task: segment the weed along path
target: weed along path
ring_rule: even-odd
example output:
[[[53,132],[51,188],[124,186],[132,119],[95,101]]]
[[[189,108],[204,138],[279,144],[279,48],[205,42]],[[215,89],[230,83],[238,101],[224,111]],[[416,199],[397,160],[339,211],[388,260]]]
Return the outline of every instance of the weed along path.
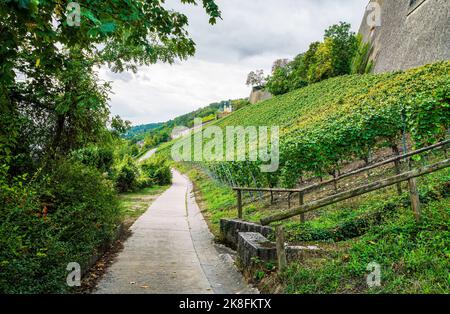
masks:
[[[132,234],[124,244],[124,247],[98,284],[94,293],[197,293],[201,294],[216,293],[257,293],[257,291],[249,287],[235,267],[232,259],[225,249],[214,244],[212,236],[192,195],[192,183],[184,176],[173,169],[173,185],[163,193],[131,227]]]

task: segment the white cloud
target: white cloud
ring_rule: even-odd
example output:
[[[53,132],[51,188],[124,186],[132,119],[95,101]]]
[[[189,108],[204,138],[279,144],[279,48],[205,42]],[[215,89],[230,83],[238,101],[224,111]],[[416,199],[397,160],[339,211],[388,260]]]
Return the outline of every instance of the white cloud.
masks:
[[[307,49],[310,43],[322,39],[323,32],[327,27],[340,21],[349,21],[355,31],[359,28],[366,2],[358,0],[217,0],[223,19],[213,26],[209,25],[207,17],[201,6],[182,5],[178,0],[169,0],[166,6],[182,12],[188,16],[190,23],[189,30],[192,37],[197,44],[197,55],[186,62],[178,62],[174,65],[160,64],[140,68],[137,74],[126,73],[114,74],[104,67],[100,72],[101,78],[112,81],[113,93],[110,103],[112,114],[118,114],[136,124],[164,121],[217,101],[236,98],[247,97],[250,91],[245,82],[247,72],[256,69],[263,69],[268,72],[274,60],[280,58],[291,58]]]

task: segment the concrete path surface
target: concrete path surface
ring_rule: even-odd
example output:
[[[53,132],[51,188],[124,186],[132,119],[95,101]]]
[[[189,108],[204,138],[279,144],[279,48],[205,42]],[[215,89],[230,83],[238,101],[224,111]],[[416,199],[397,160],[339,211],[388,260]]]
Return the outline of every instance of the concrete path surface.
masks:
[[[154,148],[148,151],[142,156],[138,159],[138,162],[142,162],[149,158],[156,153],[157,149],[158,148]]]
[[[173,169],[173,185],[163,193],[131,227],[132,234],[124,244],[124,247],[97,286],[95,293],[192,293],[197,294],[220,293],[258,293],[258,291],[248,286],[234,265],[233,261],[226,249],[214,244],[212,236],[192,195],[192,183],[185,177]]]

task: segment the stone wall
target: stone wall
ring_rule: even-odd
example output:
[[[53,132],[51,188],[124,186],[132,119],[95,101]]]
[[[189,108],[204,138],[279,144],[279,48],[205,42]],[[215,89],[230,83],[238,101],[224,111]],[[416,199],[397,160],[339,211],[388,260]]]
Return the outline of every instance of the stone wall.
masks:
[[[238,236],[239,232],[256,232],[266,237],[272,236],[274,232],[272,228],[267,226],[262,226],[258,224],[245,221],[238,219],[230,219],[222,218],[220,221],[220,231],[222,240],[227,244],[233,248],[236,248],[238,244]]]
[[[256,261],[266,262],[277,262],[277,253],[276,244],[270,241],[260,233],[254,232],[239,232],[238,236],[237,253],[239,264],[242,269],[250,269],[254,266]],[[286,258],[288,263],[301,261],[305,259],[324,256],[326,252],[317,246],[289,246],[285,243],[285,250]]]
[[[265,90],[261,89],[253,88],[249,98],[249,102],[252,104],[265,100],[272,98],[272,94]]]
[[[366,12],[359,31],[365,42],[371,42],[372,46],[370,57],[374,62],[374,72],[379,73],[413,68],[438,61],[450,59],[450,0],[417,0],[413,2],[409,0],[370,0],[381,5],[381,26],[370,27],[367,22],[367,17],[372,11]]]

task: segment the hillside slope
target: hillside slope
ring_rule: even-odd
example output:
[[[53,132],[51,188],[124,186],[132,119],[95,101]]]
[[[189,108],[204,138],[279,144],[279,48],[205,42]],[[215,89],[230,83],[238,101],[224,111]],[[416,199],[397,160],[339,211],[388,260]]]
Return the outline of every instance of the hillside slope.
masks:
[[[220,218],[236,218],[235,194],[229,185],[286,186],[297,185],[300,177],[325,176],[351,162],[367,158],[384,148],[400,144],[403,132],[414,148],[448,137],[447,131],[450,124],[450,62],[442,62],[405,72],[377,75],[362,75],[338,77],[242,109],[214,123],[218,126],[280,125],[280,170],[272,174],[259,173],[257,163],[241,162],[201,162],[177,164],[180,168],[189,175],[196,185],[196,193],[212,230],[218,236]],[[283,291],[287,293],[448,293],[450,285],[448,274],[450,238],[449,227],[450,216],[449,197],[450,168],[418,179],[418,187],[422,204],[423,221],[416,223],[410,207],[406,185],[403,185],[403,193],[399,196],[394,186],[336,204],[328,206],[306,216],[307,222],[302,224],[296,216],[283,222],[287,239],[291,244],[313,244],[322,247],[327,253],[317,258],[301,260],[291,264],[281,276],[277,275],[272,264],[262,264],[250,274],[263,292]],[[288,205],[280,197],[273,206],[258,195],[244,194],[243,218],[254,222]],[[381,287],[370,288],[366,282],[367,268],[372,261],[381,266]],[[431,163],[436,159],[443,158],[443,154],[432,154],[419,162]],[[169,154],[173,141],[161,147],[161,153]],[[305,202],[318,196],[313,194]],[[203,145],[209,142],[203,139]]]
[[[262,162],[217,162],[205,163],[217,176],[230,183],[254,186],[295,186],[302,176],[321,176],[338,171],[349,161],[368,159],[369,155],[381,147],[389,147],[397,143],[404,132],[410,134],[413,147],[421,146],[445,137],[450,121],[450,61],[425,66],[405,72],[373,75],[374,74],[343,76],[327,80],[254,105],[247,106],[214,123],[223,129],[228,126],[280,126],[280,166],[277,172],[269,174],[260,173],[258,165]],[[161,148],[168,153],[171,143]],[[208,143],[209,139],[203,138],[203,144]]]

